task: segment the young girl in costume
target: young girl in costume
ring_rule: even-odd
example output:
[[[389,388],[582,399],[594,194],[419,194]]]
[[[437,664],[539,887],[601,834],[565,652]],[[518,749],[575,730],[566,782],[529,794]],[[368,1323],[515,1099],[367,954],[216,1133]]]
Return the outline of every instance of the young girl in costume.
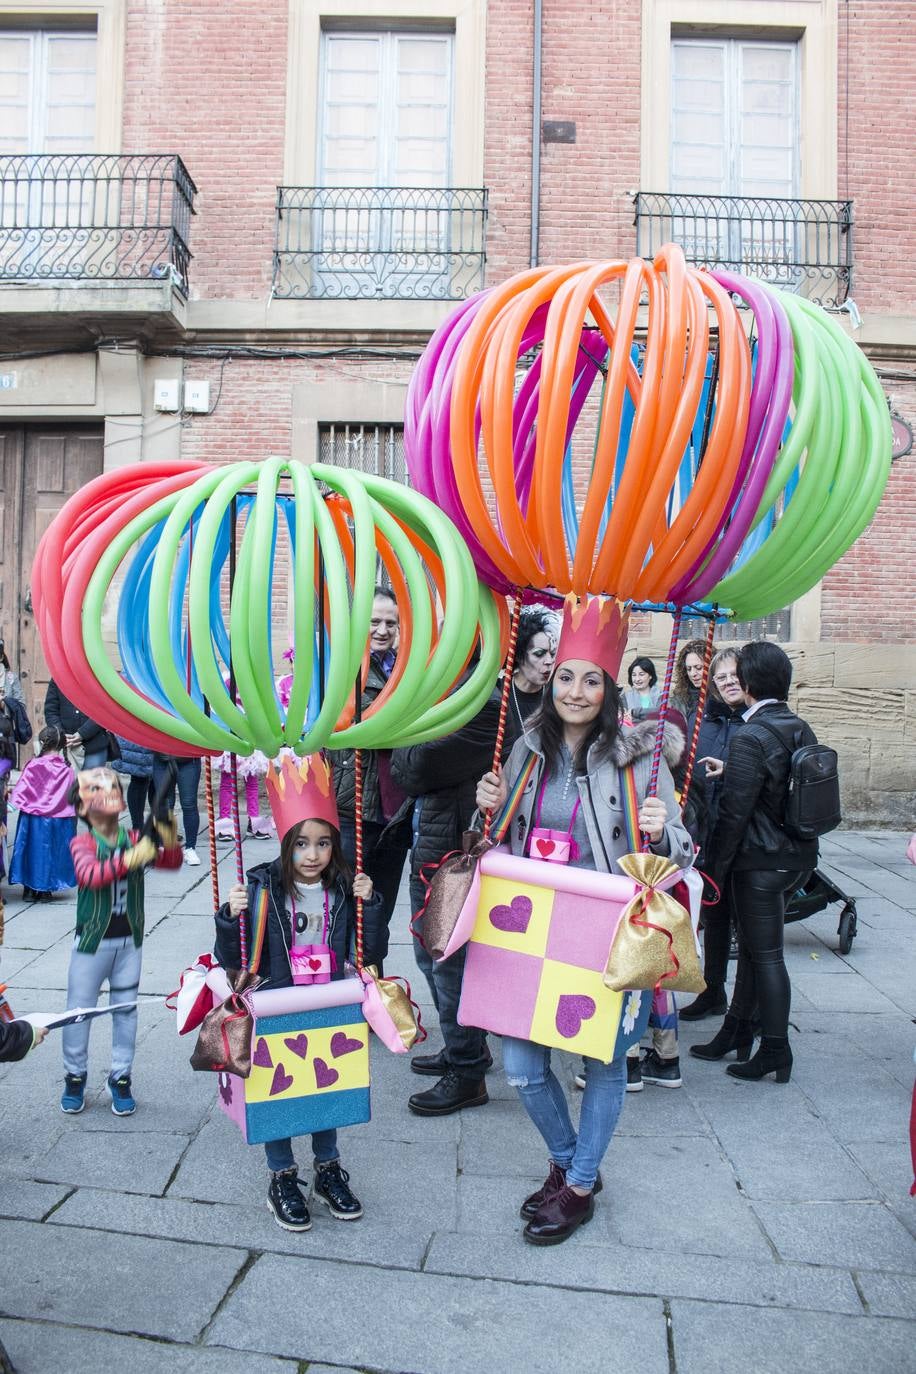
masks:
[[[253,970],[263,978],[262,988],[290,987],[293,983],[291,949],[309,945],[329,961],[332,979],[342,978],[353,947],[356,927],[356,896],[364,901],[364,937],[367,948],[375,947],[381,903],[374,897],[371,880],[363,873],[352,876],[341,849],[338,813],[328,766],[319,754],[302,760],[285,756],[278,770],[271,766],[267,776],[268,797],[278,833],[282,836],[279,858],[248,870],[248,886],[234,885],[216,916],[216,957],[225,969],[241,967],[240,921],[246,921],[249,951],[262,945]],[[307,1231],[312,1223],[298,1175],[290,1137],[264,1143],[269,1173],[268,1206],[279,1226],[290,1231]],[[349,1187],[349,1175],[341,1166],[334,1128],[311,1133],[315,1170],[314,1193],[338,1220],[358,1220],[363,1208]]]
[[[648,835],[652,852],[669,857],[678,867],[689,867],[695,849],[682,823],[668,766],[662,759],[654,796],[648,794],[656,723],[622,724],[620,692],[614,681],[623,647],[624,632],[615,603],[577,606],[571,597],[565,605],[555,671],[540,713],[529,720],[527,734],[516,743],[502,773],[488,772],[477,786],[478,807],[500,811],[516,780],[534,756],[534,766],[509,832],[513,854],[526,855],[533,826],[566,832],[570,836],[571,864],[603,872],[616,872],[616,860],[630,851],[625,800],[627,787],[635,791],[639,830]],[[531,1041],[503,1036],[504,1070],[549,1150],[549,1172],[543,1186],[521,1203],[525,1240],[540,1246],[561,1243],[594,1214],[594,1195],[601,1187],[599,1168],[613,1134],[624,1097],[626,1076],[623,1052],[609,1064],[585,1057],[585,1086],[578,1129],[573,1126],[563,1088],[551,1068],[551,1049]],[[685,743],[680,732],[670,742],[679,757]]]
[[[39,734],[40,755],[28,761],[10,796],[10,803],[19,813],[10,871],[10,883],[23,884],[23,899],[48,900],[53,892],[75,887],[76,879],[69,845],[76,832],[75,810],[69,798],[74,778],[67,754],[64,733],[57,726],[46,726]]]

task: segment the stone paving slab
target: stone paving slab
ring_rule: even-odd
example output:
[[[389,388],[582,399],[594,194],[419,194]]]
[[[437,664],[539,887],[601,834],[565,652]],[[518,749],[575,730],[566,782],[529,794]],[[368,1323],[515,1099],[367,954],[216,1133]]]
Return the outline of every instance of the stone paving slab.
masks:
[[[156,1340],[115,1335],[81,1329],[77,1345],[73,1328],[48,1322],[26,1322],[0,1319],[0,1334],[18,1374],[96,1374],[128,1368],[131,1374],[161,1374],[166,1368],[170,1374],[299,1374],[298,1362],[259,1355],[256,1369],[247,1353],[232,1350],[197,1347]],[[317,1367],[312,1364],[308,1374],[315,1374]]]
[[[6,1256],[28,1256],[28,1263],[5,1263],[1,1301],[3,1314],[129,1333],[140,1333],[180,1341],[192,1341],[206,1325],[247,1258],[245,1251],[211,1245],[206,1252],[206,1263],[201,1263],[201,1247],[122,1234],[115,1245],[107,1233],[22,1222],[7,1222],[2,1229]],[[78,1281],[80,1275],[91,1275],[91,1284]]]
[[[46,1183],[0,1177],[0,1217],[39,1221],[43,1218],[70,1192],[69,1185]]]
[[[896,1274],[863,1271],[857,1275],[857,1281],[871,1315],[903,1318],[912,1322],[916,1308],[916,1277]]]
[[[916,1241],[881,1202],[871,1202],[782,1204],[756,1201],[753,1207],[783,1259],[811,1263],[826,1263],[860,1270],[883,1269],[916,1274]]]
[[[827,1322],[821,1314],[721,1306],[711,1303],[693,1303],[677,1299],[671,1303],[674,1366],[678,1374],[734,1374],[737,1367],[759,1374],[787,1374],[799,1371],[827,1371],[831,1374],[907,1374],[913,1367],[913,1324],[860,1317],[832,1316]]]
[[[127,1133],[118,1128],[123,1124],[110,1113],[111,1130],[89,1132],[67,1129],[41,1160],[36,1175],[45,1180],[78,1185],[85,1181],[126,1191],[162,1193],[187,1144],[187,1137],[162,1131]]]
[[[213,1242],[252,1250],[419,1270],[431,1240],[432,1227],[421,1230],[384,1211],[373,1217],[370,1205],[361,1221],[351,1223],[335,1220],[321,1203],[311,1202],[312,1230],[302,1233],[287,1232],[276,1225],[266,1205],[267,1175],[265,1170],[259,1192],[241,1195],[237,1205],[205,1203],[169,1197],[162,1198],[112,1192],[93,1188],[78,1188],[53,1215],[53,1224],[111,1231],[125,1230],[133,1234],[208,1244]]]
[[[862,1305],[850,1274],[842,1269],[828,1270],[811,1266],[765,1263],[668,1252],[662,1259],[657,1250],[628,1246],[572,1246],[539,1249],[524,1243],[520,1237],[488,1237],[486,1247],[469,1235],[439,1232],[434,1239],[423,1271],[471,1277],[479,1275],[522,1283],[537,1283],[615,1293],[648,1294],[768,1307],[784,1307],[861,1315]]]
[[[613,1350],[616,1369],[637,1368],[645,1374],[669,1374],[664,1313],[659,1299],[607,1295],[376,1269],[263,1256],[227,1300],[211,1328],[207,1339],[232,1347],[268,1351],[312,1360],[341,1361],[382,1371],[419,1371],[423,1374],[492,1374],[495,1370],[558,1374],[556,1341],[544,1335],[562,1332],[563,1367],[584,1370],[600,1368],[606,1351]],[[322,1319],[306,1326],[301,1314],[277,1307],[276,1293],[308,1292],[310,1306]]]

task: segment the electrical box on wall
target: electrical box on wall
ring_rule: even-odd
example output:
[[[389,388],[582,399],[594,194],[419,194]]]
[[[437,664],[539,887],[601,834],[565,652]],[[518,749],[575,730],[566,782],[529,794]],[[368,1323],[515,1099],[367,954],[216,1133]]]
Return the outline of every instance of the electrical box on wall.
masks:
[[[155,379],[154,384],[154,406],[157,411],[164,412],[177,412],[179,408],[180,385],[178,379]]]
[[[210,381],[192,381],[185,384],[184,393],[184,408],[186,412],[199,413],[208,413],[210,406]]]

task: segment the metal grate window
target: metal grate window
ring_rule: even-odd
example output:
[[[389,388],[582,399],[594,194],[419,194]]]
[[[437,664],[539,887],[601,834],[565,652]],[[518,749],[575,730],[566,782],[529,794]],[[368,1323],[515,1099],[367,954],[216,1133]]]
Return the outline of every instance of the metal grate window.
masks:
[[[318,454],[320,462],[357,470],[409,485],[405,459],[403,425],[351,424],[341,422],[319,426]]]
[[[781,643],[791,641],[791,608],[787,608],[764,617],[747,621],[725,621],[716,626],[715,640],[718,647],[733,643],[743,644],[754,640],[770,640]],[[707,622],[699,618],[684,618],[681,629],[681,637],[685,640],[692,637],[705,638]]]

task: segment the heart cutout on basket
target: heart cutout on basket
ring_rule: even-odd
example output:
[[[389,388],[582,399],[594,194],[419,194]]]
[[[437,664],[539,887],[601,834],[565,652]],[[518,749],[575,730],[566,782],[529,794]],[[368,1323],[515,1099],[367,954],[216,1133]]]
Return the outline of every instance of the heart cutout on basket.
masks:
[[[314,1060],[314,1070],[317,1089],[322,1089],[333,1085],[339,1078],[339,1072],[319,1057]]]
[[[269,1092],[269,1096],[279,1095],[288,1090],[292,1085],[294,1080],[292,1075],[287,1075],[281,1062],[276,1068]]]
[[[269,1047],[266,1041],[263,1037],[259,1037],[252,1057],[252,1064],[257,1067],[272,1068],[273,1062]]]
[[[332,1057],[337,1058],[364,1048],[361,1040],[349,1038],[344,1032],[337,1032],[331,1037],[330,1048]]]
[[[284,1042],[288,1049],[302,1059],[306,1059],[308,1050],[308,1038],[306,1034],[301,1033],[294,1037],[285,1037]]]
[[[506,933],[524,934],[527,930],[530,922],[533,909],[531,899],[523,894],[513,897],[509,904],[498,904],[491,908],[489,915],[490,922],[497,929]]]
[[[555,1020],[558,1032],[565,1038],[573,1038],[579,1033],[583,1021],[590,1020],[596,1013],[596,1004],[594,999],[586,995],[563,995],[559,997]]]

